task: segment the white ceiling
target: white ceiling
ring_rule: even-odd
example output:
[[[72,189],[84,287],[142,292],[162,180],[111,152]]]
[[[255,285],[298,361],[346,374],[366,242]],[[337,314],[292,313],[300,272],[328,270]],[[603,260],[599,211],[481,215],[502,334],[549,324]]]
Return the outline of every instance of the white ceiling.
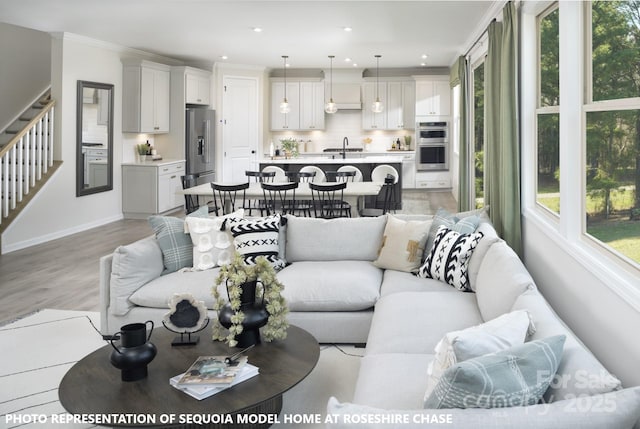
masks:
[[[288,55],[291,68],[328,68],[328,55],[335,55],[334,68],[353,67],[343,59],[350,57],[361,68],[375,67],[375,54],[381,54],[380,68],[397,67],[418,67],[423,60],[428,67],[447,66],[474,41],[495,12],[498,1],[334,1],[152,0],[0,0],[0,21],[46,32],[68,32],[181,60],[188,64],[210,64],[221,61],[274,68],[283,67],[282,55]],[[259,33],[252,31],[255,26],[264,30]],[[343,31],[346,26],[354,28],[351,32]],[[424,54],[429,55],[425,61],[420,56]],[[228,56],[227,60],[220,59],[222,55]]]

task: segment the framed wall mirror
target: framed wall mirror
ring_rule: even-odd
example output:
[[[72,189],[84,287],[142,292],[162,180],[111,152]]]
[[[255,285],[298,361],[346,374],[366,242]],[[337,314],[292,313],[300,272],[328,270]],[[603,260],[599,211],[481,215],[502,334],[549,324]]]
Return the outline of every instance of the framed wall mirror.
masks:
[[[76,156],[76,196],[81,196],[113,190],[113,111],[114,85],[110,84],[85,81],[78,81],[77,86]]]

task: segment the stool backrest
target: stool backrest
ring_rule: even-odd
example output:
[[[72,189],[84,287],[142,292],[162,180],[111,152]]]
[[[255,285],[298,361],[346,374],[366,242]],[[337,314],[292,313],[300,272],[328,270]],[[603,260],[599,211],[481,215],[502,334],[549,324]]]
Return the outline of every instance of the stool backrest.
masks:
[[[315,218],[316,217],[328,219],[341,217],[341,203],[343,199],[344,190],[347,186],[346,182],[330,183],[317,184],[312,182],[308,184],[311,191]]]
[[[213,192],[213,208],[216,215],[217,216],[234,212],[236,206],[236,202],[238,198],[238,194],[241,190],[241,196],[242,202],[238,207],[244,207],[246,195],[246,191],[249,187],[249,182],[238,184],[221,184],[213,182],[211,185]]]

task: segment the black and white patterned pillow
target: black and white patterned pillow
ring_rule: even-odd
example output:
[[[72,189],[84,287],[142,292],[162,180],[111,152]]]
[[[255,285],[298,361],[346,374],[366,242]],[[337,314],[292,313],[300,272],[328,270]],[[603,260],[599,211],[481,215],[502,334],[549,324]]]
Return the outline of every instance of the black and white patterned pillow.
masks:
[[[443,225],[437,231],[434,243],[425,262],[421,267],[418,273],[418,277],[429,278],[433,278],[447,283],[462,291],[471,291],[468,275],[468,265],[472,254],[483,236],[483,232],[477,232],[469,234],[461,234],[448,228]]]
[[[234,238],[235,247],[238,253],[243,256],[246,264],[250,265],[254,265],[258,256],[264,256],[271,265],[277,270],[284,268],[286,262],[279,257],[279,233],[281,218],[279,214],[271,216],[251,219],[238,219],[236,218],[228,219],[226,226],[231,232]]]

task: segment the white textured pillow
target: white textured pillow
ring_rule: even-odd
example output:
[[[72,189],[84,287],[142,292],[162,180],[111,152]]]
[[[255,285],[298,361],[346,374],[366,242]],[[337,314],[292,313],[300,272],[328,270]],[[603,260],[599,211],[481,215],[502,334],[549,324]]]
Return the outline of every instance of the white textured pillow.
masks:
[[[424,278],[433,278],[447,283],[462,291],[470,291],[471,289],[469,282],[468,270],[468,266],[472,253],[484,235],[480,232],[469,234],[461,234],[443,225],[439,227],[433,246],[424,264],[420,267],[418,275]]]
[[[419,268],[425,245],[432,221],[405,221],[390,215],[389,214],[383,236],[382,246],[379,253],[378,258],[374,261],[374,265],[380,268],[389,269],[406,272],[411,272]]]
[[[242,218],[244,213],[242,209],[232,213],[218,217],[201,218],[189,217],[185,218],[185,229],[188,229],[193,245],[193,268],[196,270],[205,270],[230,263],[234,251],[233,242],[233,236],[229,230],[221,231],[222,226],[226,218]]]
[[[535,333],[535,328],[528,312],[523,309],[506,314],[482,324],[458,331],[447,333],[436,346],[434,360],[429,364],[427,385],[425,400],[430,396],[445,371],[458,362],[507,349],[515,345],[523,344],[528,335]]]

